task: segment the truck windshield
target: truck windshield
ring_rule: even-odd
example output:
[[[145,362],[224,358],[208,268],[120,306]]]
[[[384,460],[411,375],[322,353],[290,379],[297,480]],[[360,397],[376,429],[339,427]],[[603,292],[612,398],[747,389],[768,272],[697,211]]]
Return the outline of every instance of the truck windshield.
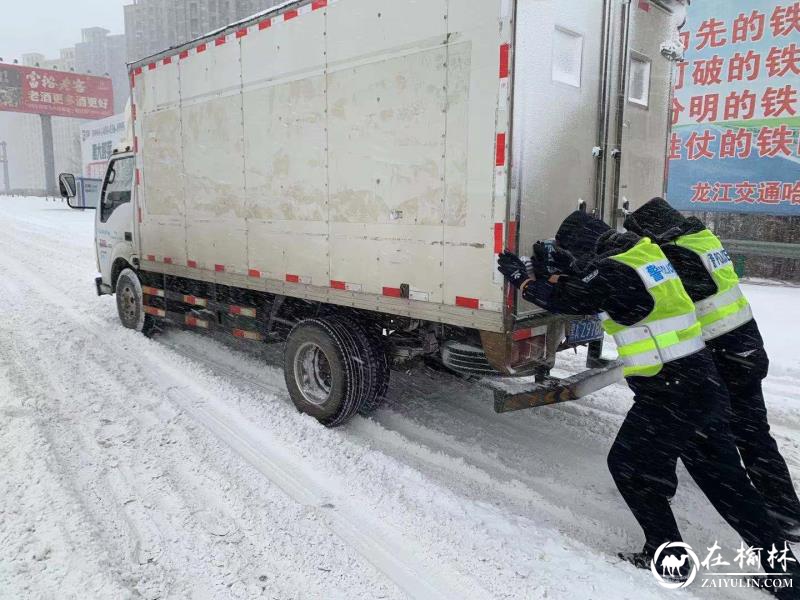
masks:
[[[105,223],[111,215],[119,206],[130,202],[133,179],[134,165],[134,161],[133,157],[127,157],[114,160],[110,163],[103,186],[101,201],[101,211],[100,220]]]

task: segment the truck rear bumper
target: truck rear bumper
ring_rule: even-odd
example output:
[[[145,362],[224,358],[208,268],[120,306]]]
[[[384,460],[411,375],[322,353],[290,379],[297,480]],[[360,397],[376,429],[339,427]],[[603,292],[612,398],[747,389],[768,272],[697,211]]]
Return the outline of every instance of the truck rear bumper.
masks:
[[[495,409],[496,413],[504,413],[557,404],[580,399],[623,379],[622,363],[618,361],[609,361],[605,365],[585,371],[564,379],[548,377],[537,383],[531,389],[520,392],[508,392],[495,389],[494,393]]]

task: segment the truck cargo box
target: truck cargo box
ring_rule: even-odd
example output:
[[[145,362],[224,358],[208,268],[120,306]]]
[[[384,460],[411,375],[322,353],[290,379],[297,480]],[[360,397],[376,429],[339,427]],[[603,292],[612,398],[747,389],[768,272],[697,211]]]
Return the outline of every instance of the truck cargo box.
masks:
[[[139,233],[145,266],[294,296],[503,332],[504,286],[495,269],[496,255],[506,243],[508,210],[508,145],[510,137],[510,56],[512,4],[506,0],[454,1],[341,0],[337,2],[297,2],[262,17],[141,63],[132,72],[141,215]]]

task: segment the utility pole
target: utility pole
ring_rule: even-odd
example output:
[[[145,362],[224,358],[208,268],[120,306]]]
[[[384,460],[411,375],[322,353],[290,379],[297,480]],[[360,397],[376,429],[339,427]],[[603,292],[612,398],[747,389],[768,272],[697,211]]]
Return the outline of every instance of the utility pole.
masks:
[[[5,141],[0,141],[0,162],[3,166],[4,184],[4,190],[6,195],[11,195],[11,190],[9,172],[7,149],[7,145]]]
[[[44,159],[46,190],[47,196],[57,196],[56,186],[54,148],[54,144],[52,124],[52,116],[41,114],[41,118]]]

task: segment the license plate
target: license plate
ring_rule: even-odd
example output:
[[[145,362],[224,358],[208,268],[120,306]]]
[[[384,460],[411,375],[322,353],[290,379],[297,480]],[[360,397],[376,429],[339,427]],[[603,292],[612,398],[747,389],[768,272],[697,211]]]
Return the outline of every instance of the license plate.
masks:
[[[566,344],[571,346],[583,344],[602,339],[604,334],[600,320],[595,318],[589,318],[571,322],[568,328]]]

